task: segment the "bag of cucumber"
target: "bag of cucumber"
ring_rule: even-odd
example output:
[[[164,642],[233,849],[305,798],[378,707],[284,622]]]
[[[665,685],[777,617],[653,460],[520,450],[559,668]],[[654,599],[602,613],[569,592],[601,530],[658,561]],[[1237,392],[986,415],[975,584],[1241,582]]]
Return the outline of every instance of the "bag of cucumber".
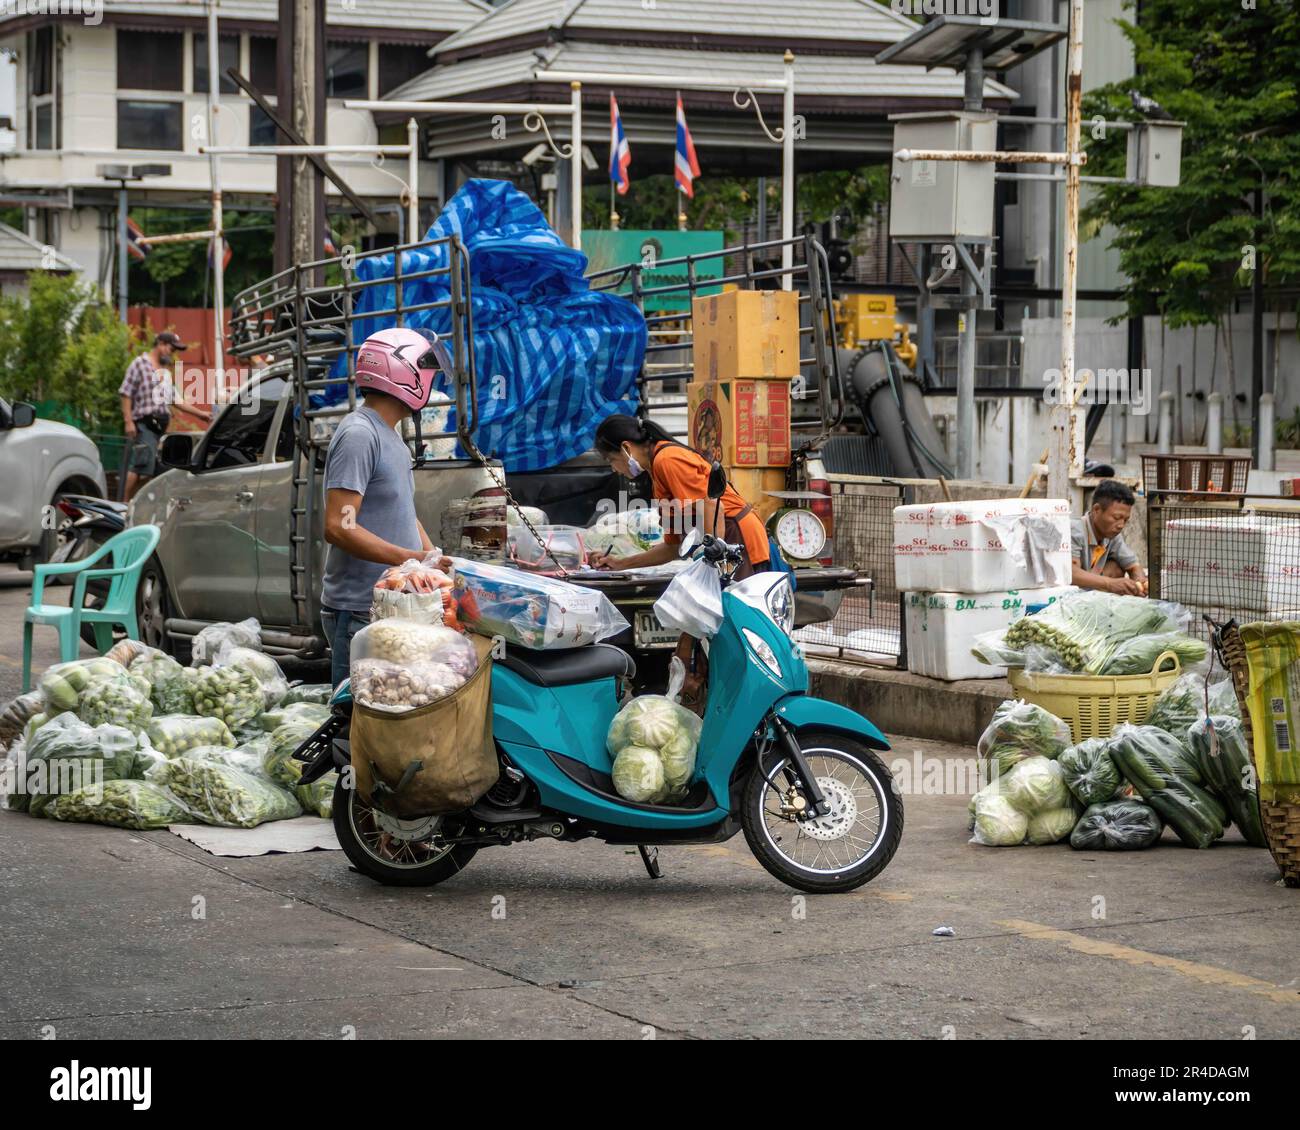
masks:
[[[329,716],[327,684],[290,687],[275,659],[247,645],[258,638],[256,621],[226,626],[242,633],[233,645],[214,649],[210,662],[187,668],[165,654],[134,641],[122,641],[103,656],[56,664],[41,674],[37,688],[16,698],[0,711],[0,805],[35,816],[140,829],[164,827],[174,822],[243,826],[310,813],[329,817],[333,781],[303,789],[284,769],[299,737],[308,735]]]
[[[979,744],[981,768],[990,782],[972,798],[970,809],[972,842],[992,847],[1069,841],[1076,850],[1135,850],[1156,844],[1166,825],[1186,847],[1209,848],[1234,823],[1248,845],[1266,847],[1250,750],[1245,741],[1237,699],[1228,679],[1208,684],[1202,674],[1184,675],[1157,699],[1144,725],[1121,724],[1110,735],[1067,745],[1058,740],[1061,723],[1041,707],[1008,701],[999,708]],[[1049,765],[1069,793],[1069,807],[1050,797]],[[1038,789],[1025,787],[1026,780],[1040,779],[1047,784]]]

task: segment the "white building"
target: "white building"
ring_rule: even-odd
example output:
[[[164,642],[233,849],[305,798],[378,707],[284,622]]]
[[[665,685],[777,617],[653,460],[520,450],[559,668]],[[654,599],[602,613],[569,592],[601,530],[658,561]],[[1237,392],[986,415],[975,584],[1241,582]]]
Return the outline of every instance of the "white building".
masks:
[[[0,49],[16,69],[15,149],[0,153],[0,204],[27,208],[27,235],[80,265],[90,277],[105,286],[114,274],[117,184],[97,176],[98,165],[159,163],[171,166],[171,175],[150,178],[131,188],[132,204],[204,206],[211,186],[208,158],[198,152],[206,131],[207,101],[206,5],[200,0],[109,0],[91,16],[28,14],[23,0],[0,3]],[[328,0],[326,26],[326,143],[406,142],[404,127],[389,127],[382,138],[370,113],[343,109],[343,98],[379,98],[428,67],[427,49],[482,17],[490,8],[483,0],[390,0],[382,5],[345,0]],[[276,86],[277,0],[220,0],[220,144],[235,146],[284,143],[271,123],[247,95],[223,76],[234,65],[274,103]],[[221,159],[221,176],[227,209],[258,202],[266,206],[275,190],[276,164],[274,157],[232,156]],[[388,171],[374,168],[369,157],[339,156],[330,161],[359,196],[388,209],[397,228],[399,177],[405,177],[405,158],[391,159]],[[421,163],[421,200],[441,197],[437,164]]]

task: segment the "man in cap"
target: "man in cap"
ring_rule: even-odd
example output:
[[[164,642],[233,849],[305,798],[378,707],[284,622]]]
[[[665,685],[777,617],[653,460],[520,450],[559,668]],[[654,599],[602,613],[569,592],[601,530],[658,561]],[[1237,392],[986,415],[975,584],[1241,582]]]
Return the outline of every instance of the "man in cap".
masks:
[[[171,407],[176,394],[168,375],[173,354],[186,348],[178,336],[169,330],[156,335],[152,349],[136,357],[127,368],[119,392],[125,431],[129,447],[129,456],[125,500],[129,502],[142,484],[156,473],[158,445],[169,424]]]

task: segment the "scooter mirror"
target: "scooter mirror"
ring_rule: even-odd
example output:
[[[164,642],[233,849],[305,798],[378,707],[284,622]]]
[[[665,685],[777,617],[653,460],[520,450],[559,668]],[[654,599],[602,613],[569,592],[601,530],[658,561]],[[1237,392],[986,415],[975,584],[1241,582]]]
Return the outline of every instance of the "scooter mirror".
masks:
[[[698,529],[690,529],[683,538],[679,551],[679,557],[683,559],[688,558],[698,546],[701,540],[701,536]]]

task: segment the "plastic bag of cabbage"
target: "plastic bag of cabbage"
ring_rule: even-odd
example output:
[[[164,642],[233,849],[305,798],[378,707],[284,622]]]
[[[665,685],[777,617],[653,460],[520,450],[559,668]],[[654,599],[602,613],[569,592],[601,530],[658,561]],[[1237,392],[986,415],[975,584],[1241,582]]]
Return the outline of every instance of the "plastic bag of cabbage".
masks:
[[[633,699],[619,711],[611,723],[607,736],[607,748],[613,759],[612,777],[616,791],[627,799],[643,803],[659,803],[684,792],[694,772],[696,754],[702,722],[697,716],[664,696],[644,695]]]
[[[1055,843],[1067,838],[1073,829],[1081,810],[1066,785],[1064,773],[1058,763],[1046,757],[1036,756],[1025,759],[975,794],[972,803],[974,818],[972,842],[987,846],[1014,846],[1024,843],[1039,845]]]
[[[1006,775],[1016,764],[1032,757],[1056,758],[1070,745],[1071,735],[1069,725],[1040,706],[1019,700],[1007,700],[999,705],[978,744],[978,757],[996,762],[998,776]]]

